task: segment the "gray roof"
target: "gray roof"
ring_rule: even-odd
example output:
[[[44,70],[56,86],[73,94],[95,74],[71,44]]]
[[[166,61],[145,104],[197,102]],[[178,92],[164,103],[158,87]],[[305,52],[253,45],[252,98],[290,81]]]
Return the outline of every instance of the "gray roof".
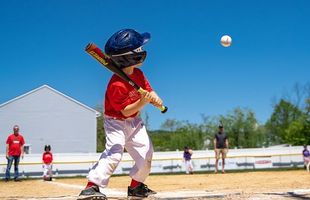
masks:
[[[74,103],[78,104],[80,106],[84,107],[86,109],[91,111],[95,113],[98,118],[101,115],[100,112],[97,111],[82,103],[66,95],[51,87],[47,85],[43,85],[39,87],[26,93],[8,101],[2,104],[0,104],[0,108],[5,106],[13,102],[23,98],[42,89],[46,88],[66,98]]]

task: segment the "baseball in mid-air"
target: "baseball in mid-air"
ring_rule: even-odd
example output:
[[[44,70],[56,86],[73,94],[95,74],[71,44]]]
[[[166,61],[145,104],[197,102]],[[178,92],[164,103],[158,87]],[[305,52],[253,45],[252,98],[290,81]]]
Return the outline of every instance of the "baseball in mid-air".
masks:
[[[232,42],[232,38],[228,35],[225,35],[221,37],[221,42],[222,46],[227,47],[229,47],[230,46]]]

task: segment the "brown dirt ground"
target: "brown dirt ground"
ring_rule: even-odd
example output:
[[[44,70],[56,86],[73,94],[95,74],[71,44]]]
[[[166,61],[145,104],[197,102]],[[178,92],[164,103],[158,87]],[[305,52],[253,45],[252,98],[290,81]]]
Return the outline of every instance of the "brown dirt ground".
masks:
[[[221,192],[229,194],[236,193],[248,194],[255,193],[278,192],[283,192],[292,191],[295,189],[310,189],[310,174],[303,170],[290,170],[286,171],[249,172],[228,173],[224,174],[212,174],[176,175],[150,175],[145,183],[156,191],[161,192],[184,190],[196,190],[212,192]],[[54,184],[50,184],[39,179],[34,180],[24,180],[21,182],[0,182],[0,199],[11,199],[34,198],[52,197],[73,196],[77,196],[80,190],[76,188],[65,188]],[[129,176],[112,176],[108,187],[125,191],[130,181]],[[75,185],[84,186],[87,182],[86,178],[68,178],[64,179],[56,179],[55,182],[65,183]]]

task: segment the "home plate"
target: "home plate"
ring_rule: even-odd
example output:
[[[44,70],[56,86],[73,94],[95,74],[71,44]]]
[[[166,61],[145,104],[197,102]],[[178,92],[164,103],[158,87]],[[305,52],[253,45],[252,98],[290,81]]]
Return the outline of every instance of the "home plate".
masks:
[[[301,195],[310,194],[310,189],[295,189],[295,191],[294,189],[292,193],[296,194],[297,195]]]
[[[222,198],[226,195],[221,193],[216,193],[204,191],[198,190],[200,191],[193,191],[181,190],[177,190],[179,191],[163,192],[158,192],[155,196],[154,194],[153,198],[158,199],[180,199],[199,198]]]

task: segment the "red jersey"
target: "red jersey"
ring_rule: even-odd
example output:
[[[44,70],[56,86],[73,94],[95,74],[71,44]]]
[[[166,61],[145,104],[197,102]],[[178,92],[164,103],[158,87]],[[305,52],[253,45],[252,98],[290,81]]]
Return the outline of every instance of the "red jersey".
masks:
[[[44,152],[42,158],[43,163],[48,164],[52,163],[53,159],[53,156],[51,152]]]
[[[106,115],[118,118],[129,118],[124,116],[121,112],[125,107],[135,102],[141,98],[141,94],[132,86],[128,83],[118,76],[114,74],[111,79],[107,87],[106,93],[105,96],[105,113]],[[133,72],[129,77],[142,88],[150,92],[153,91],[148,81],[141,70],[135,67]],[[134,117],[136,116],[138,112],[136,113],[128,117]]]
[[[21,148],[25,143],[23,136],[20,134],[17,135],[17,137],[14,133],[10,135],[9,135],[7,139],[6,144],[10,145],[9,146],[9,150],[8,152],[9,156],[20,156],[21,154]]]

